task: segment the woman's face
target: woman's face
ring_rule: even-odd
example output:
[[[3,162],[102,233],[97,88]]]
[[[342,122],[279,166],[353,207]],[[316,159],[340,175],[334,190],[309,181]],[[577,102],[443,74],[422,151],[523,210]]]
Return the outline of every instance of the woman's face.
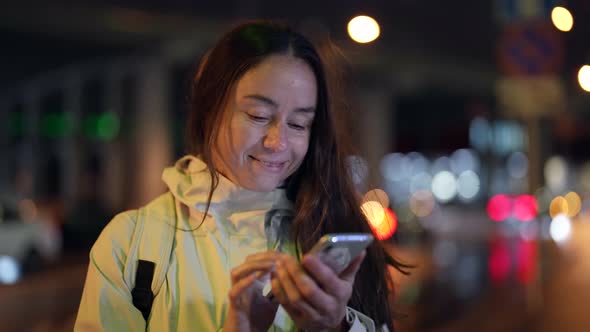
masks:
[[[315,75],[307,63],[300,59],[287,55],[273,55],[245,73],[230,92],[223,113],[223,118],[216,140],[216,145],[213,152],[213,162],[217,170],[236,184],[246,189],[262,192],[272,191],[299,168],[307,152],[317,100],[317,87]]]

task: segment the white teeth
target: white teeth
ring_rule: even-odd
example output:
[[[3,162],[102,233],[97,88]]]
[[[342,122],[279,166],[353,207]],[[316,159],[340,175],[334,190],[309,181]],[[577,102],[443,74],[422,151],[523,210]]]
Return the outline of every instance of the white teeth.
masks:
[[[282,163],[278,163],[268,162],[261,161],[261,163],[268,167],[279,167],[283,164]]]

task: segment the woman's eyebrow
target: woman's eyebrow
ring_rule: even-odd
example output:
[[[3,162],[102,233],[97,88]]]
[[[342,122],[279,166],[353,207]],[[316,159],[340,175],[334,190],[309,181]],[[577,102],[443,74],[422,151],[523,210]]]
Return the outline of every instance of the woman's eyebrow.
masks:
[[[305,108],[297,108],[295,111],[295,112],[305,114],[314,114],[315,112],[315,107],[309,107]]]
[[[261,102],[270,106],[274,108],[278,108],[279,107],[278,103],[273,100],[270,98],[262,95],[256,94],[251,94],[243,97],[243,98],[248,99],[252,99]],[[299,113],[310,114],[314,114],[315,112],[315,107],[302,107],[304,108],[299,108],[295,109],[295,112]]]
[[[252,99],[256,100],[273,107],[277,109],[279,105],[273,100],[265,96],[264,96],[257,94],[250,94],[252,95],[247,95],[242,98]]]

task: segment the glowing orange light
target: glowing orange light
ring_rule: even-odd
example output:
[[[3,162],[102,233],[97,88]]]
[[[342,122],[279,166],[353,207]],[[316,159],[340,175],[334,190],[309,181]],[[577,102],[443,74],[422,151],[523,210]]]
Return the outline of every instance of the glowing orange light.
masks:
[[[397,228],[398,223],[397,218],[393,211],[390,209],[385,209],[385,213],[382,222],[375,226],[372,225],[372,228],[375,235],[379,240],[385,240],[391,237],[395,232]]]
[[[368,201],[361,204],[361,209],[365,215],[373,232],[378,240],[384,240],[392,236],[397,228],[397,218],[391,209],[383,207],[379,202],[373,201]]]
[[[569,217],[574,217],[580,212],[582,203],[581,204],[581,199],[579,195],[574,192],[570,192],[564,196],[565,199],[567,203],[567,213]]]
[[[553,218],[560,214],[564,214],[568,215],[568,210],[569,210],[567,201],[564,197],[560,196],[557,196],[551,201],[549,209],[550,216]]]

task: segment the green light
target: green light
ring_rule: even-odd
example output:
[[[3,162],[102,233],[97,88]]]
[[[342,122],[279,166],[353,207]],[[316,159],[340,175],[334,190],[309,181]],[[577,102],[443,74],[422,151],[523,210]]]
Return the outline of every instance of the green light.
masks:
[[[96,138],[95,134],[98,121],[98,117],[94,114],[90,114],[85,117],[84,122],[83,128],[85,136],[89,138]]]
[[[114,139],[119,134],[120,126],[120,121],[118,115],[112,112],[105,112],[107,113],[95,114],[91,114],[87,116],[84,122],[84,132],[87,137],[92,139],[96,139],[104,141],[109,141]]]
[[[41,131],[42,135],[51,138],[62,138],[67,136],[71,134],[73,129],[73,122],[70,114],[62,113],[47,113],[42,116],[41,123]]]
[[[118,135],[120,127],[120,123],[119,118],[115,113],[111,112],[101,114],[98,118],[97,125],[97,131],[96,133],[98,138],[102,140],[112,140]]]

